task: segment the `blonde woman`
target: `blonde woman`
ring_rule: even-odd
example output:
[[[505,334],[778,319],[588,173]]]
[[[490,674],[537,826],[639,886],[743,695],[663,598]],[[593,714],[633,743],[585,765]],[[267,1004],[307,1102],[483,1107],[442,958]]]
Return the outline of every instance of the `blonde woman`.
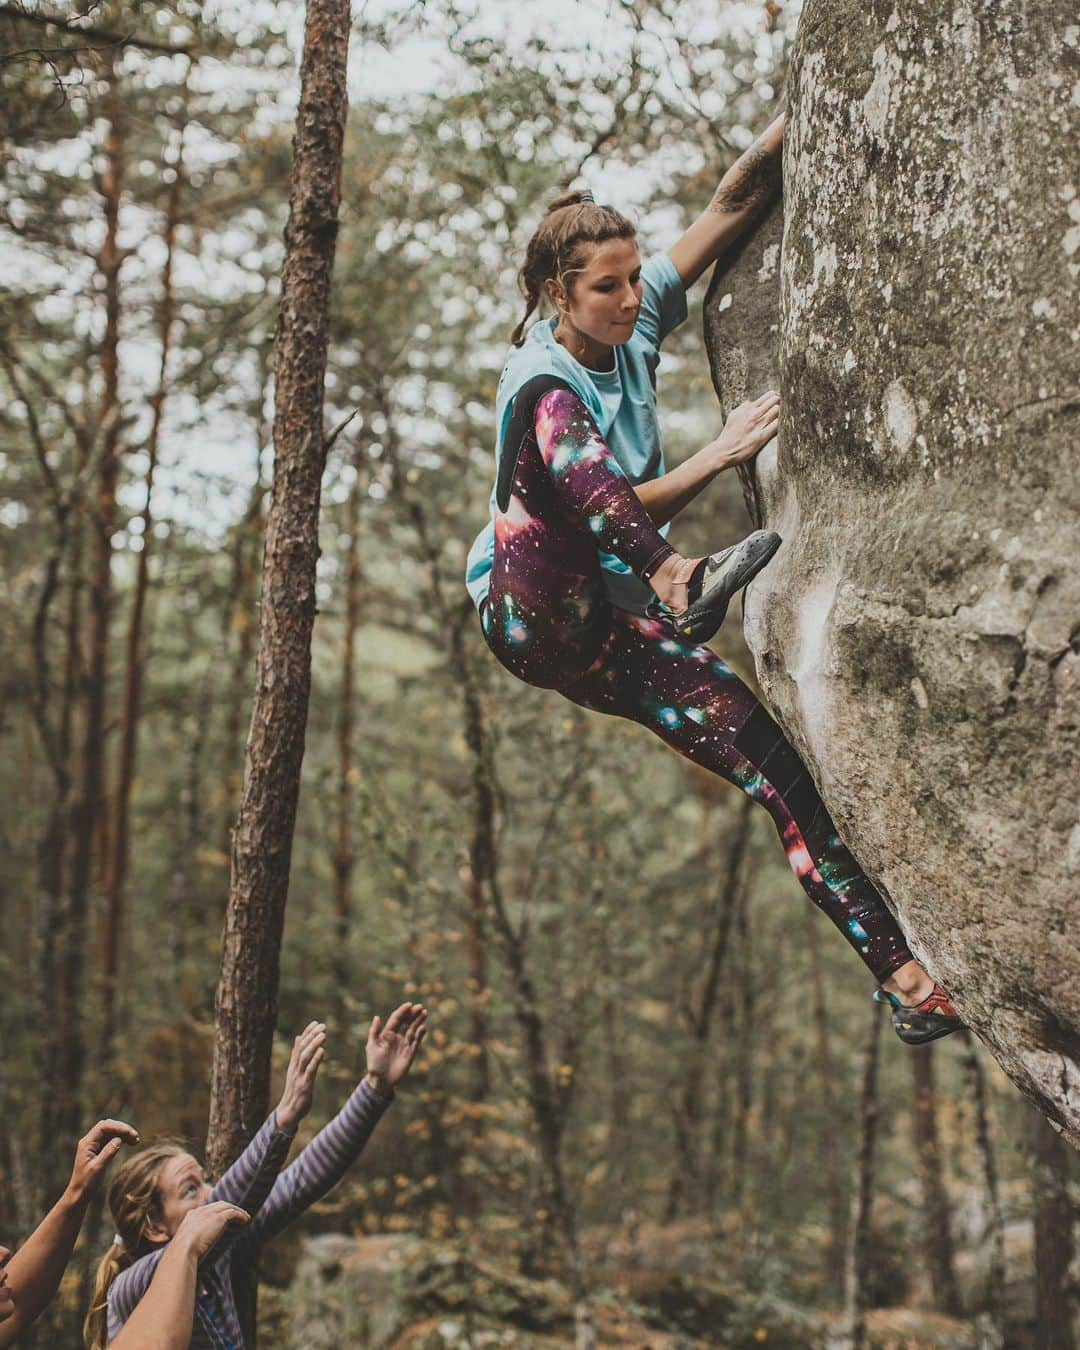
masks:
[[[197,1262],[198,1274],[190,1348],[204,1350],[225,1345],[241,1350],[244,1344],[234,1293],[234,1278],[252,1276],[262,1246],[325,1194],[342,1178],[393,1100],[395,1087],[408,1073],[425,1033],[427,1012],[420,1004],[404,1003],[384,1023],[374,1017],[366,1044],[366,1074],[337,1115],[314,1137],[286,1170],[281,1171],[301,1118],[310,1110],[316,1077],[324,1055],[325,1025],[313,1022],[295,1039],[281,1100],[233,1166],[211,1188],[198,1161],[179,1143],[168,1141],[144,1148],[119,1169],[109,1189],[109,1203],[117,1238],[101,1260],[85,1329],[87,1346],[95,1350],[111,1345],[148,1291],[158,1267],[190,1214],[220,1200],[248,1212],[251,1222],[226,1228]]]

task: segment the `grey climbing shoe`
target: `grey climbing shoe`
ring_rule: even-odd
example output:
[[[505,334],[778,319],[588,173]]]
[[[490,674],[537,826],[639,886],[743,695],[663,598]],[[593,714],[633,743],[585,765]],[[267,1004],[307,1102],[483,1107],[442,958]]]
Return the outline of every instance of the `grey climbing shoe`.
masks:
[[[906,1044],[915,1045],[925,1044],[961,1029],[963,1024],[944,991],[936,982],[931,994],[917,1005],[912,1006],[904,1005],[897,996],[879,987],[873,995],[876,1002],[890,1005],[892,1025],[900,1039]]]
[[[718,631],[725,617],[730,601],[771,559],[781,544],[781,538],[775,531],[757,530],[739,543],[699,561],[687,577],[677,577],[688,585],[688,607],[679,614],[657,599],[647,607],[647,614],[665,623],[674,635],[696,642],[706,642]]]

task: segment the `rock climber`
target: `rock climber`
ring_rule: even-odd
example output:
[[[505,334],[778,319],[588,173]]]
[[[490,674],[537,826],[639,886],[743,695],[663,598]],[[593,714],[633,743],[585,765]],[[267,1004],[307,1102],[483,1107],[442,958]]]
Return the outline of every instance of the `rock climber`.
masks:
[[[781,114],[724,175],[710,203],[668,252],[642,261],[632,222],[585,190],[569,192],[552,201],[527,246],[518,279],[527,304],[501,375],[496,402],[496,481],[490,498],[490,519],[469,550],[466,579],[488,645],[506,670],[532,686],[554,689],[581,706],[640,722],[689,759],[733,783],[769,811],[802,888],[835,924],[880,984],[874,996],[891,1004],[893,1025],[904,1042],[919,1044],[956,1031],[962,1023],[943,990],[913,956],[893,915],[840,838],[804,765],[762,703],[706,644],[721,625],[731,598],[765,566],[782,541],[764,529],[705,558],[685,558],[666,540],[667,526],[718,474],[754,456],[777,433],[781,397],[772,390],[733,409],[718,436],[671,471],[666,471],[656,413],[656,374],[662,342],[687,316],[686,291],[751,222],[779,189],[785,117]],[[526,325],[545,299],[556,314]]]

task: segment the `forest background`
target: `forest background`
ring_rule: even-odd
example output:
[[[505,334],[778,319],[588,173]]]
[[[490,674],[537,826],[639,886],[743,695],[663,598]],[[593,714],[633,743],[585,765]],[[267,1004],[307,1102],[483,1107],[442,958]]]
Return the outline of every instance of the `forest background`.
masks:
[[[290,1036],[315,1016],[331,1024],[331,1056],[309,1128],[328,1118],[360,1073],[366,1022],[407,996],[428,1004],[433,1028],[420,1065],[359,1165],[267,1264],[261,1346],[548,1344],[591,1334],[608,1344],[818,1344],[847,1333],[843,1267],[856,1259],[875,1344],[1073,1346],[1075,1161],[976,1043],[955,1040],[914,1054],[888,1039],[871,1082],[864,1046],[874,1044],[867,977],[794,883],[769,821],[631,726],[600,719],[511,680],[487,655],[461,585],[465,551],[484,519],[493,470],[491,410],[508,334],[521,313],[514,271],[543,204],[564,184],[584,182],[639,221],[644,253],[670,244],[778,105],[799,8],[667,0],[522,6],[390,3],[356,8],[326,398],[333,439],[324,473],[311,703],[281,959],[278,1072]],[[0,557],[2,848],[0,852],[0,1237],[23,1236],[60,1188],[77,1129],[105,1112],[157,1132],[206,1141],[222,927],[253,683],[262,550],[273,458],[271,349],[279,294],[303,14],[291,3],[82,4],[50,26],[37,5],[0,4],[3,165],[0,180]],[[700,285],[687,324],[665,345],[659,401],[669,464],[700,447],[721,425],[700,335]],[[746,513],[734,478],[720,481],[677,524],[687,550],[746,531]],[[41,1344],[74,1344],[86,1273],[111,1231],[96,1212]],[[871,1222],[851,1251],[852,1204],[875,1120]],[[715,646],[746,680],[754,675],[733,614]]]

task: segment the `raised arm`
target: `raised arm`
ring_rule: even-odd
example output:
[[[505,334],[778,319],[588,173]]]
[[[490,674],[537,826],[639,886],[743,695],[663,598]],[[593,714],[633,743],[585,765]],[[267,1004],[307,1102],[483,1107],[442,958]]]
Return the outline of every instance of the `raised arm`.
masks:
[[[110,1343],[110,1350],[188,1350],[192,1337],[198,1263],[217,1243],[227,1225],[245,1224],[249,1218],[242,1210],[223,1202],[214,1202],[189,1212],[153,1269],[149,1286],[119,1333]]]
[[[724,175],[709,205],[668,252],[686,287],[691,285],[743,231],[761,207],[779,192],[781,181],[782,148],[786,114],[780,114]]]
[[[210,1201],[226,1201],[254,1214],[263,1203],[284,1163],[300,1120],[310,1107],[315,1078],[324,1053],[325,1025],[312,1021],[294,1040],[282,1096],[277,1106],[244,1151],[214,1186],[210,1196]]]
[[[11,1313],[0,1321],[0,1348],[12,1345],[41,1313],[55,1293],[68,1263],[91,1197],[101,1182],[108,1164],[124,1142],[136,1142],[139,1134],[129,1125],[121,1121],[104,1120],[97,1123],[78,1143],[72,1173],[64,1193],[27,1240],[8,1262],[4,1271],[7,1294],[0,1302],[0,1310],[6,1304]]]
[[[338,1114],[318,1133],[279,1178],[272,1191],[240,1241],[240,1247],[248,1248],[263,1244],[333,1188],[365,1146],[378,1121],[392,1101],[394,1088],[406,1076],[425,1034],[427,1013],[420,1004],[402,1004],[383,1024],[379,1016],[372,1020],[366,1048],[367,1073]]]

